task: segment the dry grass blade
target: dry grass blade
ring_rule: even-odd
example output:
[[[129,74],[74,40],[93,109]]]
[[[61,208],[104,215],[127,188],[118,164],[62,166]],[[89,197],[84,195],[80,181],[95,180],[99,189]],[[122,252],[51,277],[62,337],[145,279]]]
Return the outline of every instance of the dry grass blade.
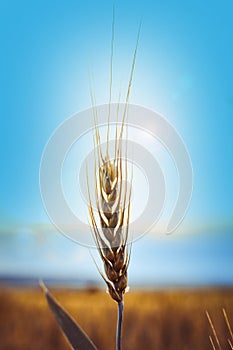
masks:
[[[230,346],[231,350],[233,350],[233,346],[230,340],[228,338],[228,342]]]
[[[67,311],[64,310],[50,293],[43,283],[44,282],[40,281],[40,285],[45,294],[49,307],[53,314],[54,314],[55,318],[62,330],[69,343],[74,350],[97,350],[96,346],[93,343],[81,328],[77,324],[72,318]]]
[[[214,336],[216,342],[218,346],[218,349],[221,350],[222,350],[222,348],[220,344],[219,339],[218,337],[213,323],[208,312],[206,310],[206,314],[210,325]],[[213,341],[211,337],[212,342],[211,343],[213,347]],[[212,348],[215,349],[215,347]]]
[[[213,340],[211,336],[209,336],[210,342],[212,346],[213,350],[216,350],[216,348],[214,344]]]
[[[214,339],[213,341],[213,338],[210,336],[209,335],[210,342],[212,346],[213,350],[216,350],[215,343],[214,345],[214,340],[218,346],[218,349],[221,350],[222,348],[213,323],[208,312],[206,310],[206,314],[210,325],[214,336]],[[232,343],[233,339],[233,335],[230,323],[226,312],[225,309],[222,309],[225,322],[231,338],[226,340],[229,345],[231,350],[233,350],[233,346]]]
[[[223,313],[225,321],[229,331],[232,341],[233,341],[233,335],[229,320],[226,312],[224,308],[223,310]],[[230,340],[229,341],[231,347],[232,349],[232,346]]]

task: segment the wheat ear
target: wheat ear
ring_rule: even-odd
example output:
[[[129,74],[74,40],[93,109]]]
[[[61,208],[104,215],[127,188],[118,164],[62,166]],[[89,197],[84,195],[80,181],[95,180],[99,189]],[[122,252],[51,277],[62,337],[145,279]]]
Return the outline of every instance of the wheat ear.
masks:
[[[95,149],[95,174],[94,178],[95,186],[95,198],[97,214],[94,212],[90,194],[89,181],[87,172],[87,183],[89,199],[89,212],[92,230],[94,239],[104,266],[104,274],[98,269],[108,288],[108,291],[113,300],[118,303],[118,320],[116,338],[116,349],[121,350],[121,338],[123,310],[123,296],[127,288],[128,279],[127,276],[127,271],[130,258],[130,253],[128,245],[130,205],[132,184],[132,178],[128,183],[127,155],[127,132],[126,137],[126,144],[123,160],[122,141],[127,115],[127,109],[132,81],[138,45],[140,29],[140,25],[132,64],[126,97],[126,101],[119,132],[118,129],[118,123],[119,103],[117,111],[117,120],[115,134],[115,146],[113,158],[110,158],[109,149],[110,120],[111,108],[112,84],[112,66],[113,52],[114,30],[114,8],[113,11],[112,34],[110,70],[110,89],[107,130],[107,136],[105,156],[101,146],[100,135],[97,125],[97,112],[94,106],[94,100],[91,92],[93,110],[95,127],[94,143]]]
[[[115,143],[114,159],[110,160],[108,152],[103,159],[98,130],[96,128],[95,139],[95,195],[97,211],[97,217],[96,219],[91,201],[90,193],[88,184],[89,202],[89,211],[93,232],[94,239],[104,266],[104,274],[99,270],[100,273],[107,285],[109,294],[118,304],[118,321],[116,339],[116,349],[121,350],[121,342],[123,307],[123,296],[127,287],[127,272],[130,256],[127,243],[128,237],[131,192],[132,184],[132,178],[129,186],[127,179],[128,174],[127,167],[127,160],[122,158],[122,138],[120,137]],[[123,185],[123,170],[126,178]],[[97,219],[99,223],[98,227]]]

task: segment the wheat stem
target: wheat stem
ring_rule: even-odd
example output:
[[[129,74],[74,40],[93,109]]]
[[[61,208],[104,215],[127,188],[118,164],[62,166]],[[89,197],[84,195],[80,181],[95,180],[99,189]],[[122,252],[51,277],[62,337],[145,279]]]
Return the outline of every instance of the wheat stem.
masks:
[[[116,350],[121,350],[122,348],[122,326],[123,314],[124,306],[123,301],[119,302],[118,303],[118,320],[116,334]]]

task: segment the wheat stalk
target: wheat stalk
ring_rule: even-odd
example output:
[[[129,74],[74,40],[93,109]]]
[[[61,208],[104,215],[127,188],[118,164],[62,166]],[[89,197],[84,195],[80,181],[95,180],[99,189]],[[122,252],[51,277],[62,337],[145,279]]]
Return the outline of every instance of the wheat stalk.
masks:
[[[127,180],[128,176],[127,161],[127,146],[125,149],[125,160],[122,156],[122,137],[124,126],[124,118],[121,127],[121,131],[118,138],[118,128],[116,123],[116,133],[114,155],[113,159],[110,159],[109,150],[109,120],[108,124],[107,144],[105,158],[101,147],[99,131],[95,123],[95,135],[94,139],[95,147],[95,170],[94,174],[95,190],[95,198],[97,210],[97,219],[94,212],[91,200],[88,176],[87,171],[87,183],[89,199],[89,211],[94,239],[104,266],[104,274],[98,268],[101,275],[107,285],[109,293],[113,300],[118,303],[118,321],[116,335],[116,349],[121,350],[122,321],[124,304],[123,303],[123,296],[127,288],[128,279],[127,276],[127,271],[130,257],[130,253],[127,244],[129,232],[129,226],[130,204],[132,184],[132,176],[129,186]],[[125,178],[123,183],[123,174],[124,172]]]
[[[89,212],[94,239],[104,266],[104,273],[98,269],[108,288],[108,291],[113,300],[118,303],[118,320],[116,336],[116,348],[121,349],[122,318],[123,314],[123,296],[127,288],[127,271],[130,258],[130,252],[128,247],[130,204],[132,184],[132,175],[130,183],[128,183],[127,152],[127,146],[125,149],[124,160],[122,154],[122,138],[124,127],[124,120],[123,118],[120,131],[119,133],[117,123],[116,125],[114,156],[110,160],[109,149],[109,134],[107,138],[106,154],[104,158],[101,146],[99,131],[95,123],[95,135],[94,139],[95,147],[95,170],[94,174],[95,192],[95,199],[97,210],[95,215],[91,199],[88,176],[87,171],[87,183],[89,199]],[[108,134],[109,132],[109,120],[108,122]]]
[[[118,103],[116,127],[115,132],[115,140],[114,153],[111,158],[109,151],[110,122],[112,90],[112,67],[113,53],[114,31],[114,8],[113,10],[112,33],[110,68],[110,86],[107,131],[105,155],[102,148],[98,126],[98,119],[94,96],[91,89],[91,97],[93,110],[95,130],[94,138],[95,158],[94,180],[95,188],[95,202],[98,213],[94,212],[93,205],[91,199],[87,167],[87,185],[89,201],[89,207],[90,225],[92,229],[94,239],[104,267],[104,274],[96,264],[101,275],[107,285],[108,291],[113,300],[118,303],[118,320],[116,336],[116,349],[121,350],[122,319],[123,315],[123,296],[127,289],[128,278],[127,273],[130,257],[130,251],[128,247],[130,206],[132,183],[132,175],[130,183],[128,180],[127,155],[127,142],[123,152],[122,142],[127,115],[127,110],[135,63],[141,25],[140,24],[129,80],[125,106],[123,112],[120,130],[118,130],[118,125],[119,103]]]
[[[94,239],[104,266],[104,274],[99,269],[100,273],[107,285],[109,293],[113,300],[118,303],[118,309],[117,344],[117,349],[121,349],[121,335],[123,308],[123,296],[126,290],[128,280],[127,275],[127,271],[130,257],[130,253],[127,245],[128,237],[131,192],[132,184],[132,177],[129,187],[126,180],[126,185],[123,184],[123,165],[127,177],[127,160],[123,160],[121,154],[122,150],[120,138],[116,143],[117,151],[115,150],[116,157],[111,161],[108,154],[103,159],[99,141],[99,136],[97,130],[95,139],[97,148],[96,165],[97,170],[95,174],[95,194],[97,210],[97,217],[96,219],[90,197],[89,187],[88,185],[89,199],[89,211],[93,232]],[[101,226],[98,227],[97,218]]]

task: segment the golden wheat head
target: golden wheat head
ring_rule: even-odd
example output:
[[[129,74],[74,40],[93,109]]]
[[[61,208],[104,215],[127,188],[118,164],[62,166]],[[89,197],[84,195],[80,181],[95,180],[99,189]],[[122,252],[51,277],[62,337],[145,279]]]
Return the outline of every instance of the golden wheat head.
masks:
[[[114,300],[118,302],[122,301],[124,293],[127,287],[127,270],[129,262],[129,254],[127,246],[130,208],[131,186],[127,186],[127,160],[122,158],[122,133],[124,124],[122,124],[121,132],[119,137],[116,136],[114,156],[113,159],[110,159],[108,146],[109,140],[107,139],[106,155],[103,157],[98,129],[96,127],[95,138],[95,147],[96,151],[95,156],[95,196],[97,212],[95,215],[89,194],[89,212],[95,241],[102,260],[104,265],[104,274],[100,272],[108,287],[109,293]],[[123,182],[123,171],[126,177]],[[117,125],[116,127],[116,135],[117,135]]]
[[[114,152],[111,159],[109,152],[110,119],[111,109],[112,83],[112,65],[113,53],[114,31],[114,9],[113,11],[112,34],[110,68],[110,86],[106,149],[104,156],[101,144],[99,131],[97,125],[97,111],[94,107],[94,98],[91,90],[91,96],[94,116],[95,128],[94,144],[95,146],[95,192],[96,212],[94,211],[91,199],[87,174],[87,184],[89,196],[89,211],[94,239],[104,265],[105,274],[99,270],[108,287],[109,294],[119,305],[123,300],[123,296],[127,287],[127,272],[130,256],[127,243],[128,239],[128,235],[130,208],[132,181],[132,177],[129,185],[127,179],[128,175],[127,164],[127,140],[124,150],[124,160],[122,154],[122,141],[127,113],[127,108],[130,94],[138,44],[141,25],[140,23],[137,39],[126,96],[126,100],[119,132],[118,131],[118,123],[119,103],[118,105]]]

